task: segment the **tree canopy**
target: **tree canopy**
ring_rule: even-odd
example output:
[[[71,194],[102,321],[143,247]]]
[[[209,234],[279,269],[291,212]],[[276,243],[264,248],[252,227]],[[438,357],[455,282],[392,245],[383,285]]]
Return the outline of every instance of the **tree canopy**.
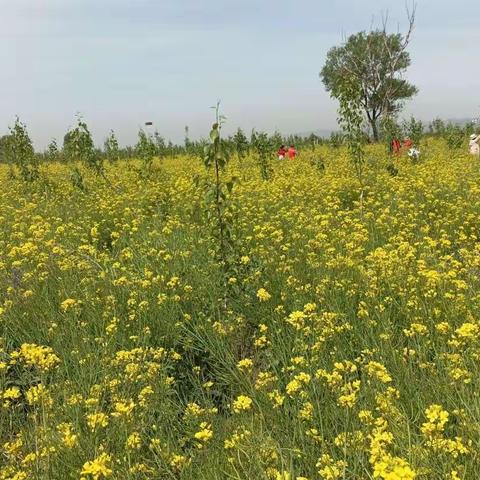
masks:
[[[372,131],[374,140],[378,141],[378,121],[383,115],[394,114],[400,110],[404,101],[417,93],[417,88],[402,77],[411,62],[409,54],[406,50],[413,25],[413,18],[407,36],[400,34],[389,34],[384,30],[375,30],[368,33],[364,31],[351,35],[343,45],[331,48],[327,54],[326,62],[320,73],[320,77],[331,96],[338,99],[342,95],[347,80],[349,87],[354,86],[360,98],[360,102]]]

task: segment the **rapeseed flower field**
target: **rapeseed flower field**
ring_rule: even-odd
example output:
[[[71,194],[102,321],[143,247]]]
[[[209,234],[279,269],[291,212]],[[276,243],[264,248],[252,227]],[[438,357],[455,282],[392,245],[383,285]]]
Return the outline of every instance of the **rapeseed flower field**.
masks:
[[[156,159],[150,177],[139,176],[135,161],[123,161],[106,167],[107,180],[85,173],[85,192],[71,185],[68,166],[57,163],[41,165],[41,179],[29,185],[11,177],[6,166],[1,167],[0,220],[0,480],[206,479],[325,480],[477,479],[480,471],[480,337],[480,164],[466,154],[448,150],[440,140],[426,140],[420,163],[403,157],[396,160],[397,176],[389,175],[384,147],[368,146],[363,201],[359,202],[359,185],[345,150],[322,146],[301,153],[295,160],[274,162],[271,180],[263,181],[252,154],[240,162],[233,158],[225,174],[238,176],[228,213],[238,256],[237,273],[227,279],[232,294],[224,306],[224,282],[217,262],[203,192],[193,177],[208,177],[200,159],[191,157]]]

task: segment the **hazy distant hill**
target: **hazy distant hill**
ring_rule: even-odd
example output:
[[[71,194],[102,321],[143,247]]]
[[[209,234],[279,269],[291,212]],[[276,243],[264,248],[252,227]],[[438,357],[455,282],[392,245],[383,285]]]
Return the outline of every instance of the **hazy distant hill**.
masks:
[[[314,130],[302,132],[296,134],[303,137],[307,137],[313,134],[319,137],[324,138],[329,138],[332,132],[336,131],[335,130],[329,129],[316,129],[318,130]]]
[[[446,121],[460,126],[464,126],[467,124],[472,123],[473,118],[451,118],[453,119],[449,119]]]

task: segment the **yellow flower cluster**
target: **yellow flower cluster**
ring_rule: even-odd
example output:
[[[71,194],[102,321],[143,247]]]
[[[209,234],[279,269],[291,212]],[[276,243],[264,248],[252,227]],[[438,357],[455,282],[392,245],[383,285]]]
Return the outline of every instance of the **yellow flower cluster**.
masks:
[[[18,362],[22,362],[28,366],[34,366],[44,372],[46,372],[56,367],[60,361],[60,360],[50,347],[33,344],[24,343],[18,350],[11,352],[10,357],[11,359],[10,364],[14,364]]]
[[[243,411],[250,410],[252,407],[252,403],[253,403],[251,398],[245,395],[239,395],[234,401],[232,406],[233,410],[235,413],[239,413]]]
[[[81,480],[99,480],[103,478],[109,478],[113,471],[109,467],[111,461],[111,457],[105,453],[101,453],[98,457],[91,461],[87,461],[83,466],[81,473]]]
[[[421,430],[427,441],[427,445],[437,452],[442,452],[450,454],[456,459],[461,454],[466,454],[469,452],[469,448],[464,444],[462,437],[457,436],[453,439],[445,438],[444,433],[446,427],[449,420],[449,413],[437,404],[433,404],[425,410],[425,414],[427,421],[422,424]]]
[[[268,292],[268,291],[263,288],[260,288],[257,292],[257,297],[261,302],[265,302],[271,299],[271,295]]]

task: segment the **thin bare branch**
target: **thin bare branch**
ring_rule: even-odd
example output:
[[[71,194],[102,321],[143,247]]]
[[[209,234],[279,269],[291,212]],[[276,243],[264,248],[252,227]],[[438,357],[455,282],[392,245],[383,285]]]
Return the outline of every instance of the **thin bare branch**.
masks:
[[[395,78],[395,74],[397,70],[398,63],[402,57],[403,54],[410,42],[414,27],[416,15],[416,5],[415,1],[410,9],[407,3],[405,5],[408,22],[408,29],[404,36],[400,34],[402,39],[399,50],[397,48],[393,54],[389,44],[389,38],[386,31],[387,25],[386,21],[383,22],[384,42],[384,47],[389,57],[389,61],[387,66],[388,70],[388,80]],[[392,98],[394,98],[397,88],[393,87],[393,82],[387,82],[388,87],[383,101],[382,110],[388,109]]]
[[[386,35],[387,30],[389,14],[389,12],[387,9],[384,14],[382,11],[382,30]]]

